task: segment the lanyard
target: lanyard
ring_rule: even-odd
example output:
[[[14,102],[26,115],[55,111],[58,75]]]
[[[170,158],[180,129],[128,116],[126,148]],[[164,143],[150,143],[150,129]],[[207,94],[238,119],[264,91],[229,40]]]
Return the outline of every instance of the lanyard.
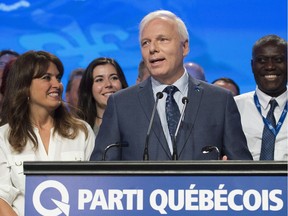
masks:
[[[281,116],[276,126],[276,128],[274,128],[270,122],[263,116],[261,111],[261,107],[258,97],[255,92],[254,97],[254,102],[259,112],[262,117],[264,123],[274,135],[276,137],[285,119],[287,112],[287,105],[288,103],[286,102],[284,109],[282,112]]]

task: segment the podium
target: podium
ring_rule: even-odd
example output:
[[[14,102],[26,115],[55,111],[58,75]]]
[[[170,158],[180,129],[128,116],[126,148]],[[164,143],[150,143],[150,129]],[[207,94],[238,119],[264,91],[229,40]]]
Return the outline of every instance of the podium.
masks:
[[[26,176],[25,209],[25,215],[45,215],[54,216],[58,215],[81,216],[97,215],[104,216],[152,216],[161,215],[184,216],[188,215],[207,216],[240,215],[247,216],[251,215],[272,216],[287,215],[287,162],[243,161],[166,161],[124,162],[120,161],[116,162],[39,162],[24,162],[24,172]]]

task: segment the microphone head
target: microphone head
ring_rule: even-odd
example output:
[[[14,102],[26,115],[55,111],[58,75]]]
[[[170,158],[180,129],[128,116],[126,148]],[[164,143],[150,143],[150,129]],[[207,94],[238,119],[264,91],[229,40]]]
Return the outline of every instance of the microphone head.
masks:
[[[163,97],[163,93],[162,92],[158,92],[156,95],[157,98],[160,99]]]
[[[204,154],[212,152],[214,150],[216,150],[218,152],[219,151],[217,147],[215,146],[206,146],[202,148],[202,153],[204,153]]]
[[[206,146],[201,149],[203,154],[207,154],[215,150],[217,153],[217,160],[221,160],[221,154],[217,146]]]
[[[187,104],[189,101],[187,97],[183,97],[182,99],[182,103],[185,104]]]

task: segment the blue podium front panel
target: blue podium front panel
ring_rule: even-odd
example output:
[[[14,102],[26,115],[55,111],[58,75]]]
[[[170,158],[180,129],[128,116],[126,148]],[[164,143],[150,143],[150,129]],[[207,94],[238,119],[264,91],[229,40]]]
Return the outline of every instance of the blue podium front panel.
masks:
[[[155,216],[159,215],[186,216],[196,215],[197,216],[235,216],[239,215],[244,216],[253,216],[257,215],[266,216],[283,216],[287,215],[287,176],[264,176],[242,175],[224,176],[212,175],[208,176],[170,175],[76,175],[27,175],[26,180],[25,211],[25,215],[74,216],[87,216],[91,215],[108,216]]]

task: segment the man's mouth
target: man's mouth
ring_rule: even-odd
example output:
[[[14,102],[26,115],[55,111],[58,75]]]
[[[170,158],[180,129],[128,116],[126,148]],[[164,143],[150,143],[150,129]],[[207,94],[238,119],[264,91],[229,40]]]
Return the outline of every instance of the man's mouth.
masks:
[[[280,75],[272,74],[266,74],[268,75],[264,75],[264,78],[268,80],[272,81],[278,78]]]

